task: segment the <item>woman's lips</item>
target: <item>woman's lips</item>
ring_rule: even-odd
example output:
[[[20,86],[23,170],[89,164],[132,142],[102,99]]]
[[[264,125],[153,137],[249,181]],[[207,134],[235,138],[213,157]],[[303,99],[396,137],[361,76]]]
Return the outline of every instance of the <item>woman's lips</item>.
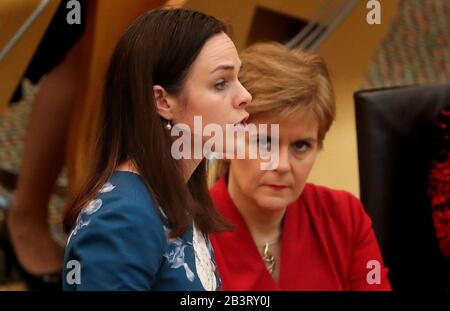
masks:
[[[248,113],[247,116],[246,116],[238,122],[233,125],[238,126],[243,126],[241,127],[247,128],[248,124],[247,126],[247,121],[249,117]]]
[[[267,186],[273,189],[278,191],[288,188],[288,186],[284,185],[272,184],[268,184]]]
[[[233,126],[235,126],[238,127],[244,130],[246,130],[248,128],[248,124],[244,121],[241,122],[237,123]]]

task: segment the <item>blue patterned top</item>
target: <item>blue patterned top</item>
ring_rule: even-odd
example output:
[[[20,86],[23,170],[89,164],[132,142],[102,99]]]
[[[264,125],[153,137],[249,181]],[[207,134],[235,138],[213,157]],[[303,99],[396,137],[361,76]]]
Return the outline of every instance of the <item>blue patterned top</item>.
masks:
[[[115,171],[113,175],[96,196],[81,212],[69,236],[64,257],[63,290],[221,290],[221,284],[215,264],[209,239],[192,225],[182,238],[169,239],[165,219],[162,213],[158,211],[141,177],[135,173],[123,171]]]

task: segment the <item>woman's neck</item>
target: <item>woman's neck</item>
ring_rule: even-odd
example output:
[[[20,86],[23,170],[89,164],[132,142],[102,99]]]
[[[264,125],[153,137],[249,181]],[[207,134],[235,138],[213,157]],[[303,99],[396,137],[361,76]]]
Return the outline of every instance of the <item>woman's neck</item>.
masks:
[[[280,237],[282,229],[282,222],[286,208],[274,210],[270,210],[260,207],[240,190],[236,182],[233,182],[231,174],[228,184],[228,191],[231,198],[244,220],[257,246],[263,245],[266,243],[272,243],[277,242]]]
[[[139,175],[140,175],[140,173],[132,160],[127,160],[116,167],[116,170],[122,171],[126,171],[135,173]]]
[[[185,182],[188,182],[194,172],[200,163],[201,163],[202,159],[183,159],[181,160],[180,160],[182,164],[183,172],[185,180]]]
[[[183,170],[184,177],[186,182],[188,181],[197,167],[200,163],[202,159],[182,159],[181,162]],[[118,166],[116,169],[122,171],[129,171],[135,173],[139,175],[140,174],[138,169],[137,168],[134,164],[132,160],[127,160]]]

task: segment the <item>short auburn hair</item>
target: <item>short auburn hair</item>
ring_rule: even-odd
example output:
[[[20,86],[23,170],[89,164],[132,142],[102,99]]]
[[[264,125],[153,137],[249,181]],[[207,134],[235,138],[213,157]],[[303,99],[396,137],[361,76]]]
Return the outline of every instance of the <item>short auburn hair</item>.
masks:
[[[291,49],[284,45],[274,42],[266,42],[252,45],[241,52],[240,57],[243,65],[239,75],[239,80],[252,96],[253,100],[246,108],[250,115],[248,122],[255,118],[269,118],[282,119],[296,116],[306,111],[311,112],[316,117],[319,126],[318,133],[318,143],[322,148],[324,138],[335,118],[336,110],[335,95],[325,61],[319,55],[298,49]],[[217,160],[217,165],[212,165],[211,169],[210,184],[222,176],[228,169],[228,162],[224,160]]]

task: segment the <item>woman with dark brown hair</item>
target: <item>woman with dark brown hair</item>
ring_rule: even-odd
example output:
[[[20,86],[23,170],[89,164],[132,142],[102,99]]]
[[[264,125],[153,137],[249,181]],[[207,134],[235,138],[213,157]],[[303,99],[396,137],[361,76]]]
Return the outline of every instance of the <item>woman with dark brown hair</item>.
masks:
[[[206,184],[206,166],[204,156],[179,157],[173,145],[175,132],[180,133],[179,128],[195,129],[188,134],[203,144],[207,139],[193,127],[195,117],[202,117],[202,124],[243,124],[248,116],[244,108],[251,100],[251,96],[237,79],[241,63],[234,45],[226,33],[226,25],[212,17],[198,12],[182,9],[163,9],[146,12],[130,26],[119,42],[113,54],[107,75],[103,95],[102,118],[93,167],[84,188],[68,209],[65,219],[66,230],[70,231],[65,254],[64,290],[218,290],[221,285],[215,266],[208,237],[208,232],[218,232],[228,229],[228,224],[214,209]]]

